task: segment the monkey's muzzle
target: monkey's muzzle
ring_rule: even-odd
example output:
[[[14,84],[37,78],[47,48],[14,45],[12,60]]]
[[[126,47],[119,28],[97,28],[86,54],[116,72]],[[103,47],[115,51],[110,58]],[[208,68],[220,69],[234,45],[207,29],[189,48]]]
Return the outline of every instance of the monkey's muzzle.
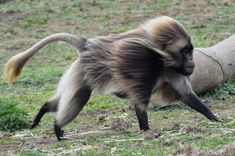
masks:
[[[193,73],[195,68],[195,64],[193,63],[189,64],[191,65],[186,66],[184,71],[184,75],[188,76],[192,74]]]

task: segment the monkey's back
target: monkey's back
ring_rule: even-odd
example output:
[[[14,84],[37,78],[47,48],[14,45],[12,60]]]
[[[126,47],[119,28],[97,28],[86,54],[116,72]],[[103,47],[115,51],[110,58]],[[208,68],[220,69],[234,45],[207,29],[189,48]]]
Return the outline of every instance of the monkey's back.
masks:
[[[113,47],[112,45],[117,35],[113,35],[111,38],[111,36],[107,38],[100,38],[89,40],[87,42],[86,51],[82,52],[80,56],[80,60],[82,67],[82,71],[84,78],[89,86],[93,89],[96,89],[100,91],[107,92],[114,92],[112,91],[114,88],[112,87],[112,89],[108,86],[113,86],[115,80],[113,72],[111,68],[112,56],[112,51],[114,50],[109,47]]]
[[[138,29],[119,34],[112,34],[107,36],[95,38],[96,39],[88,39],[87,42],[85,46],[85,51],[82,52],[80,56],[80,61],[82,65],[83,72],[84,78],[92,89],[96,89],[107,93],[117,92],[121,90],[126,90],[122,87],[121,89],[121,86],[118,81],[113,68],[114,58],[115,53],[120,53],[117,49],[117,42],[121,40],[133,37],[138,36],[141,34],[142,30]]]
[[[155,70],[161,68],[162,60],[155,61],[160,56],[156,53],[152,53],[151,50],[145,48],[140,45],[134,45],[140,48],[133,48],[132,44],[139,44],[131,42],[138,40],[142,41],[143,35],[141,34],[135,34],[135,31],[131,31],[133,32],[114,35],[110,35],[105,37],[96,38],[96,39],[87,40],[86,50],[80,54],[80,60],[82,67],[84,79],[87,83],[92,89],[96,89],[100,91],[108,93],[112,93],[122,91],[126,92],[126,82],[120,80],[120,78],[138,78],[138,81],[150,81],[148,77],[157,77]],[[125,47],[128,43],[129,48]],[[152,82],[155,83],[155,81]]]

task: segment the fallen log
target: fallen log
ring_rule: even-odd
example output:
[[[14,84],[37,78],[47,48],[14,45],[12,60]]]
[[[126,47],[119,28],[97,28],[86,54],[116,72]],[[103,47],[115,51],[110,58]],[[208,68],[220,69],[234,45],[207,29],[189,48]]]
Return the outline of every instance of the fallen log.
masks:
[[[232,35],[232,36],[217,44],[213,46],[206,48],[196,48],[194,52],[194,58],[196,65],[195,71],[194,72],[191,76],[190,78],[192,82],[193,90],[198,94],[214,89],[217,86],[231,79],[235,74],[235,35]]]

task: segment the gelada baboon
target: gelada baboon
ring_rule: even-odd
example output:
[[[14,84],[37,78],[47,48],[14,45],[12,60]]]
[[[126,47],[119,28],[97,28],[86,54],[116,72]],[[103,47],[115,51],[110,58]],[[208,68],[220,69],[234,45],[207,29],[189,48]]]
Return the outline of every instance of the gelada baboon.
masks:
[[[56,34],[46,37],[24,52],[12,57],[5,66],[5,76],[11,84],[20,73],[23,67],[28,60],[44,46],[49,43],[56,41],[64,41],[74,46],[79,51],[79,57],[70,67],[61,78],[56,94],[42,106],[34,120],[31,128],[35,127],[40,121],[44,114],[48,112],[56,112],[56,116],[54,124],[54,128],[57,139],[61,141],[63,134],[62,127],[72,121],[82,109],[90,97],[92,90],[96,90],[100,92],[113,94],[121,98],[128,98],[135,107],[135,109],[140,129],[144,131],[149,130],[148,119],[146,108],[150,100],[151,96],[154,92],[160,92],[164,98],[173,98],[173,100],[180,100],[187,105],[206,116],[209,120],[218,121],[218,119],[212,112],[196,95],[193,91],[188,76],[193,73],[195,65],[193,59],[193,47],[190,37],[185,30],[182,25],[172,18],[166,16],[162,16],[150,20],[146,22],[138,28],[124,33],[105,36],[92,39],[80,38],[69,34],[63,33]]]

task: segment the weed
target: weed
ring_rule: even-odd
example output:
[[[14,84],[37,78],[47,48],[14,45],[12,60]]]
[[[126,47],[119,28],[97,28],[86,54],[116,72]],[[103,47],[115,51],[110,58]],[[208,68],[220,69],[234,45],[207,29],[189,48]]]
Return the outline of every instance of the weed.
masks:
[[[12,99],[6,98],[0,98],[0,130],[3,131],[14,131],[23,129],[28,128],[28,120],[27,122],[28,113],[23,109],[18,106],[16,101]]]

